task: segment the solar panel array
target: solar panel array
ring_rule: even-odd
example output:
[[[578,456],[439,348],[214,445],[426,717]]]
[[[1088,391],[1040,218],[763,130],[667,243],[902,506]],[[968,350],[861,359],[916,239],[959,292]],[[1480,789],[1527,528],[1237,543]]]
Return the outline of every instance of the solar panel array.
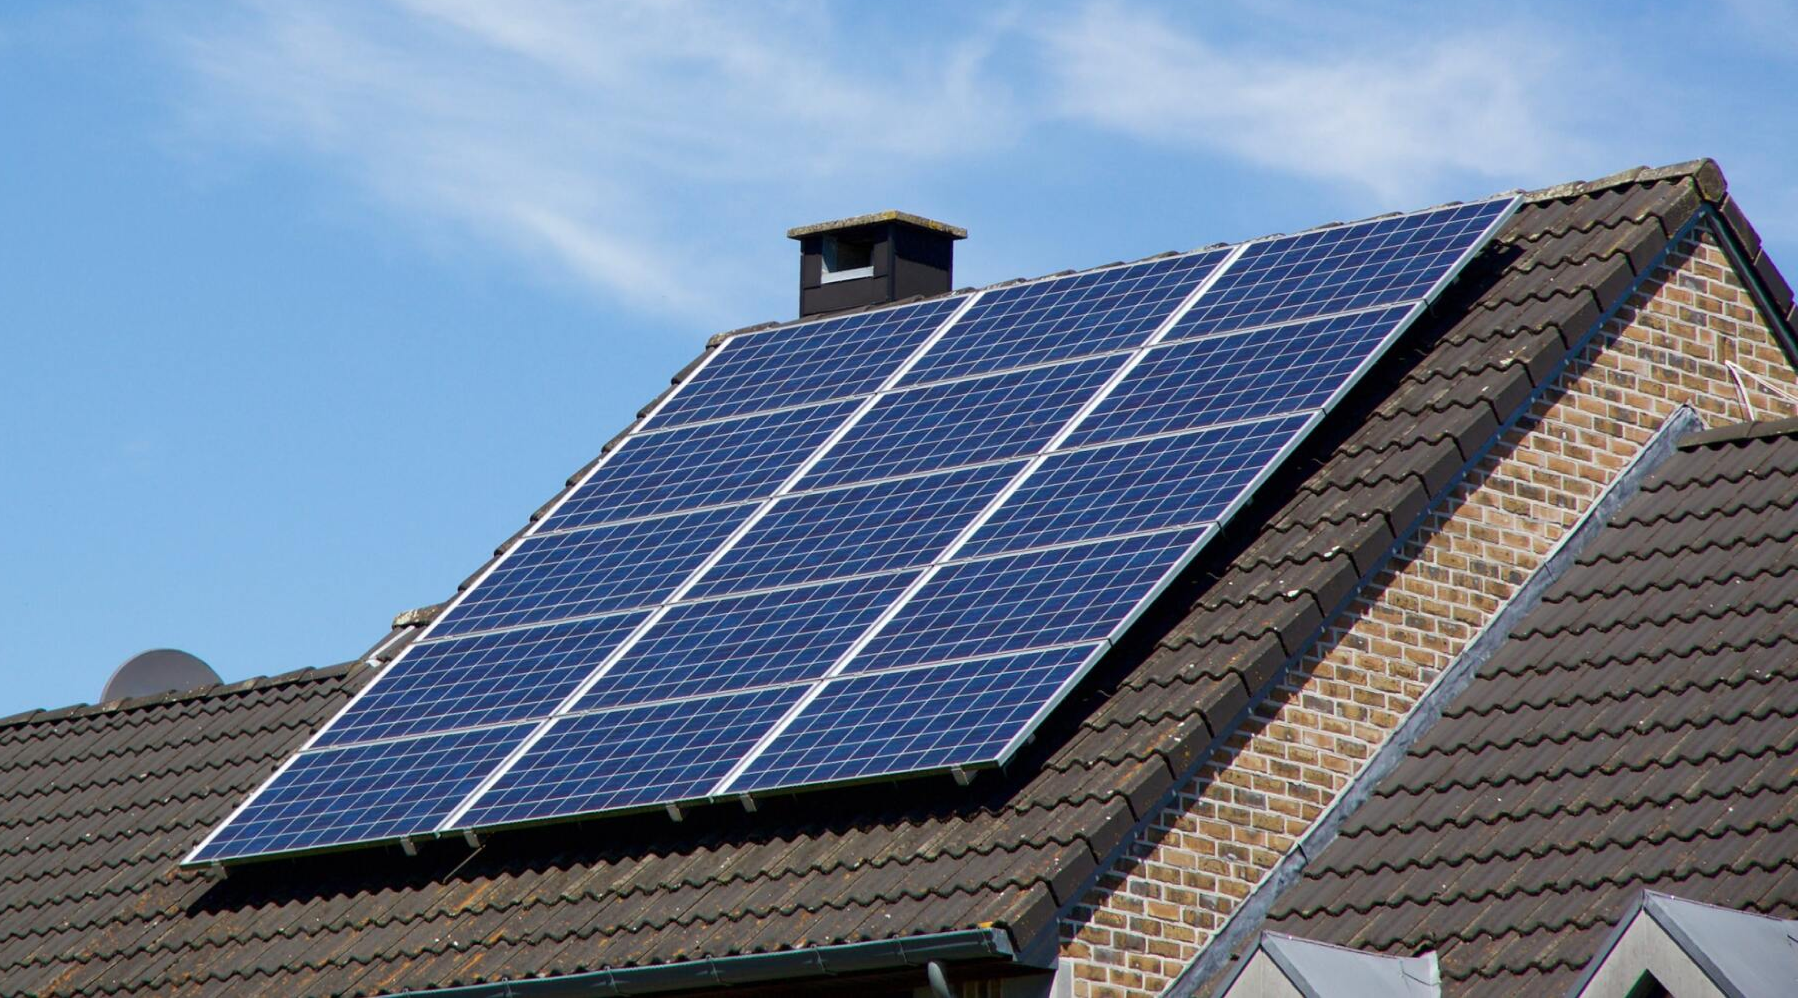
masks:
[[[1503,198],[1279,237],[735,336],[725,341],[378,677],[186,859],[203,863],[1005,762],[1057,702],[1515,208]]]

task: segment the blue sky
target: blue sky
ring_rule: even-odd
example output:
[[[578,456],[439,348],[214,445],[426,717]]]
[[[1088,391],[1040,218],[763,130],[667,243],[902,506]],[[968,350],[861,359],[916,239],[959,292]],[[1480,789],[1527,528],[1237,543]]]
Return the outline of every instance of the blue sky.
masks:
[[[1778,260],[1798,260],[1798,100],[1798,17],[1777,3],[1454,4],[1421,18],[1403,5],[1037,3],[885,5],[278,0],[241,4],[12,1],[0,10],[0,309],[7,348],[0,369],[0,677],[0,712],[94,700],[115,665],[146,647],[186,648],[233,679],[349,660],[383,635],[394,612],[445,598],[719,329],[792,316],[797,292],[793,225],[893,206],[966,226],[957,283],[984,283],[1707,155],[1716,157]]]

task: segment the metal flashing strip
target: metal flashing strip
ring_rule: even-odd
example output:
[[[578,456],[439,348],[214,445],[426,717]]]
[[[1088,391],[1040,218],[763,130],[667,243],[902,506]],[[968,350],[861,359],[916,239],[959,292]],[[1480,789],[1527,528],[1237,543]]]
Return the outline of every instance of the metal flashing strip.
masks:
[[[1504,643],[1517,625],[1537,606],[1546,590],[1565,573],[1621,506],[1636,494],[1645,479],[1676,452],[1680,438],[1704,427],[1695,410],[1683,404],[1674,410],[1611,483],[1550,549],[1539,566],[1439,676],[1362,769],[1310,824],[1309,829],[1246,899],[1188,967],[1164,993],[1171,998],[1188,998],[1231,957],[1235,949],[1252,933],[1256,932],[1278,896],[1299,878],[1309,861],[1333,841],[1345,820],[1373,793],[1379,782],[1401,763],[1412,746],[1434,725],[1447,705],[1473,681],[1480,669]],[[1253,699],[1238,716],[1244,718],[1254,705]]]

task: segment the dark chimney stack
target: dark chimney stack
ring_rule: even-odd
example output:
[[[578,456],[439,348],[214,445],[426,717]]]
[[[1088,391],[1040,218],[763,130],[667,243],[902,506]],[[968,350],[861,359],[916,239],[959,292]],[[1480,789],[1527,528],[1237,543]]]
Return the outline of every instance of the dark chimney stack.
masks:
[[[965,229],[898,211],[888,211],[790,229],[787,235],[801,243],[800,284],[800,316],[804,317],[887,303],[914,296],[942,294],[952,289],[953,243],[967,236]]]

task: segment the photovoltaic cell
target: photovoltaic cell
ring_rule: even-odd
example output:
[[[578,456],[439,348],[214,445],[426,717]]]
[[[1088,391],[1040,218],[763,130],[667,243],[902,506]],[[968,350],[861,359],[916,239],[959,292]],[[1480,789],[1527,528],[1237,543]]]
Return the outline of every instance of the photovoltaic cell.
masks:
[[[1228,254],[1218,249],[988,290],[900,382],[904,386],[1139,346]]]
[[[1005,373],[963,382],[943,383],[887,394],[797,483],[800,489],[812,489],[1021,456],[1040,450],[1126,360],[1121,354]]]
[[[896,599],[916,573],[862,578],[674,605],[574,706],[574,710],[590,710],[671,698],[697,696],[819,678],[843,651]]]
[[[871,778],[913,771],[1002,762],[1001,754],[1094,655],[1099,646],[1090,644],[906,670],[856,675],[827,681],[822,691],[729,788],[741,792],[807,784]]]
[[[1511,205],[1509,200],[1497,200],[1326,228],[1252,244],[1176,326],[1168,338],[1183,338],[1422,298]]]
[[[966,296],[956,296],[896,308],[865,312],[808,324],[734,336],[646,423],[646,430],[873,392],[954,311]]]
[[[1047,459],[958,552],[958,557],[973,557],[1110,536],[1212,522],[1218,519],[1282,448],[1288,445],[1311,421],[1305,414],[1058,453]]]
[[[568,533],[533,535],[520,542],[517,549],[440,620],[432,636],[442,636],[571,618],[653,605],[668,595],[747,518],[755,507],[746,504],[596,527]]]
[[[764,587],[812,582],[852,575],[895,571],[929,564],[1022,467],[1023,462],[1015,461],[785,497],[777,501],[768,515],[758,522],[688,594],[695,598]]]
[[[542,529],[552,531],[768,497],[859,405],[853,401],[841,401],[628,437],[617,452],[548,519]]]
[[[494,784],[459,822],[462,827],[497,825],[685,800],[704,796],[804,693],[806,686],[787,686],[696,700],[659,703],[604,712],[563,717]]]
[[[646,611],[593,618],[525,629],[452,638],[415,645],[319,736],[319,747],[548,716],[648,615]]]
[[[1403,306],[1157,346],[1133,369],[1067,440],[1067,447],[1172,432],[1226,422],[1319,408],[1394,330],[1411,308]]]
[[[1108,638],[1209,528],[1193,528],[950,564],[937,572],[864,649],[848,665],[847,672],[863,672]]]
[[[536,726],[529,723],[455,732],[426,737],[302,753],[259,792],[255,799],[190,858],[193,862],[207,862],[272,852],[311,849],[431,832]]]

